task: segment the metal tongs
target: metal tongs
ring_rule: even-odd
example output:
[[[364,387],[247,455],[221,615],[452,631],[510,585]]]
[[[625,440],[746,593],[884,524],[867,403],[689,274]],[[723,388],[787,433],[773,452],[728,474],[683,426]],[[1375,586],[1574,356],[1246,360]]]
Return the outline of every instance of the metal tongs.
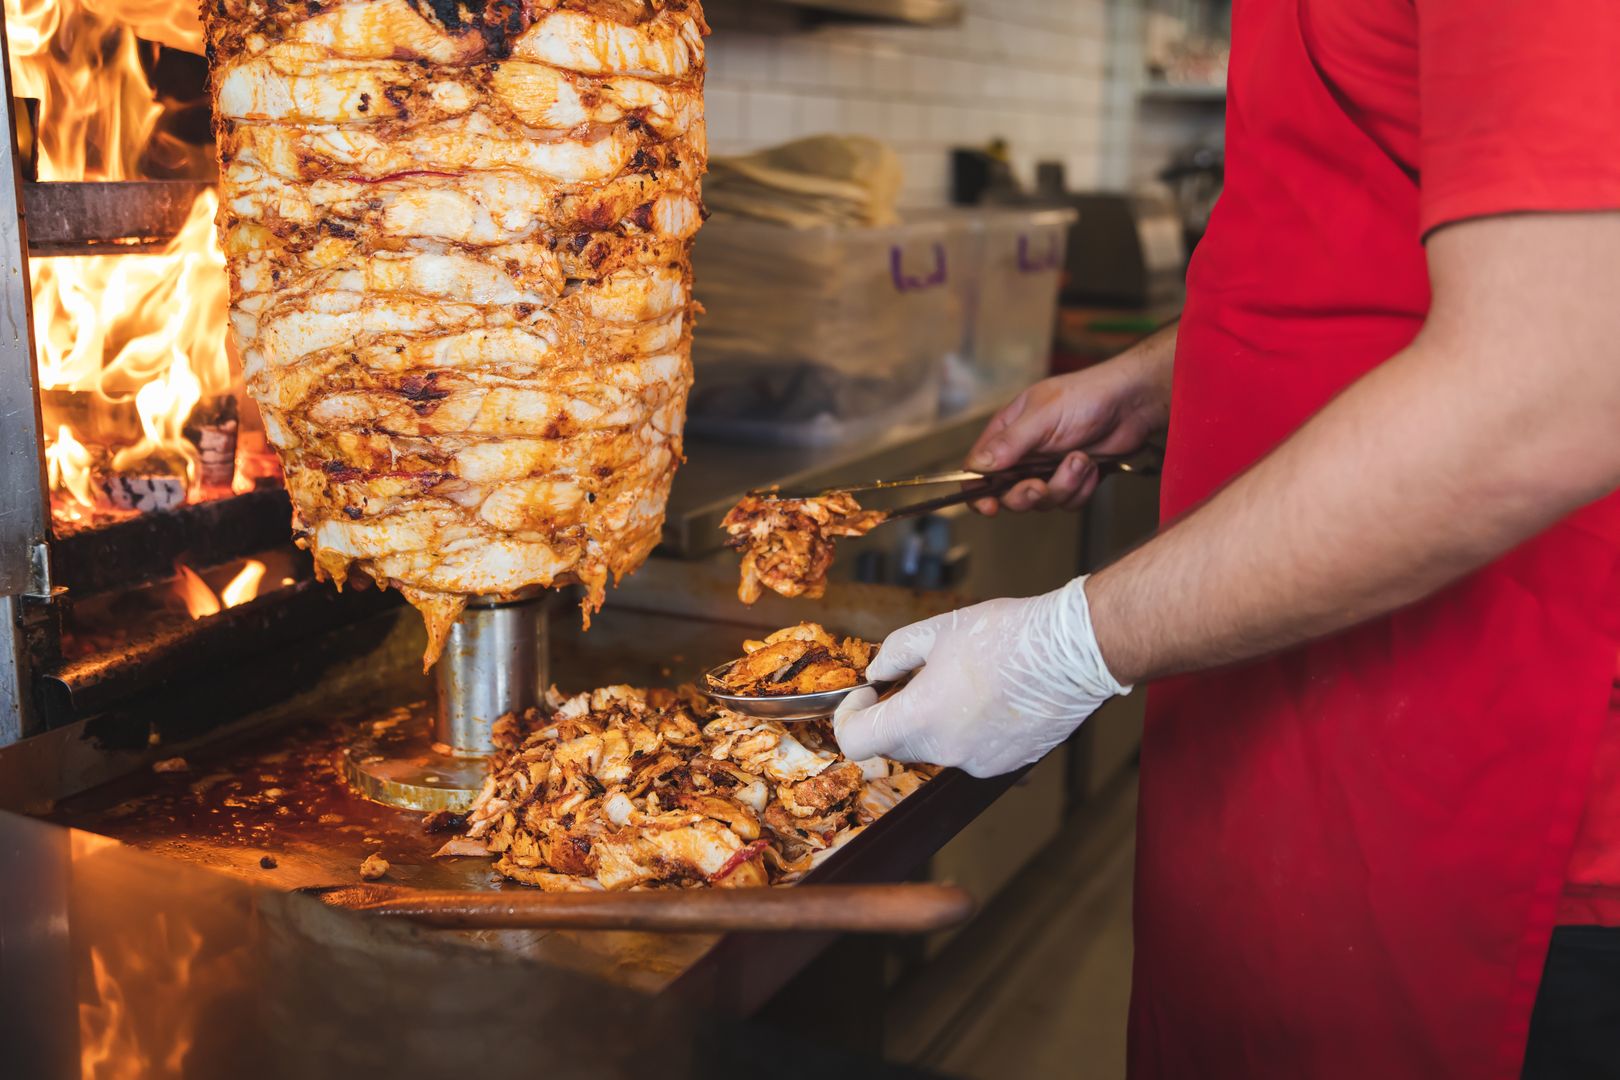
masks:
[[[969,485],[951,494],[885,511],[887,521],[919,517],[979,499],[1004,494],[1024,480],[1051,477],[1066,458],[1068,454],[1055,457],[1030,458],[1006,469],[986,473],[962,470],[929,474],[906,479],[873,481],[861,484],[836,487],[819,492],[818,496],[848,495],[954,484]],[[1121,474],[1145,476],[1157,475],[1162,470],[1163,452],[1157,446],[1128,455],[1089,455],[1103,478]]]

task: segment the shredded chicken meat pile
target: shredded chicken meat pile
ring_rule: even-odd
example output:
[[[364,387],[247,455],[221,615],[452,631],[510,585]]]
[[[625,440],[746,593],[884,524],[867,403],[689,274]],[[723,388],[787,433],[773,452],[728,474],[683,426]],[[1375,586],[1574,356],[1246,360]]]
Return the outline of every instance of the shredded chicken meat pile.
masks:
[[[497,871],[513,881],[554,891],[782,885],[798,879],[934,774],[929,767],[906,767],[879,759],[856,764],[840,757],[826,725],[784,727],[714,710],[692,691],[641,690],[614,686],[556,703],[554,712],[504,717],[494,729],[498,752],[491,775],[468,815],[469,832],[445,845],[443,855],[495,854]]]
[[[471,595],[509,596],[530,587],[583,582],[587,617],[601,605],[607,581],[635,570],[657,542],[671,477],[682,456],[683,413],[690,384],[690,240],[701,222],[700,179],[705,167],[703,10],[697,0],[205,0],[222,192],[220,224],[232,285],[231,325],[270,439],[280,451],[295,509],[294,530],[322,572],[340,583],[355,569],[402,591],[428,619],[430,664]]]
[[[824,596],[837,538],[862,536],[887,520],[882,511],[864,511],[851,495],[840,493],[803,499],[782,498],[769,494],[748,495],[728,513],[722,524],[732,548],[743,553],[739,597],[744,604],[753,605],[767,587],[787,598]]]
[[[721,692],[742,697],[768,697],[806,694],[847,689],[860,685],[876,648],[870,643],[854,638],[836,639],[818,624],[806,623],[776,632],[762,641],[748,641],[744,643],[745,656],[709,678],[713,687]]]

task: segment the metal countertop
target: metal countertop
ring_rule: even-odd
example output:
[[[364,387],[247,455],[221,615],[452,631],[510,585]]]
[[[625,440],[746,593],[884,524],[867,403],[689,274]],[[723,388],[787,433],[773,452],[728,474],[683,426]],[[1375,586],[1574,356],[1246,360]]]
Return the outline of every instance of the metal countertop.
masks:
[[[425,680],[403,674],[392,691],[352,702],[344,712],[314,709],[301,720],[186,751],[186,771],[158,774],[146,768],[61,802],[51,817],[56,823],[117,839],[124,844],[274,890],[357,882],[360,862],[374,851],[389,860],[391,884],[473,891],[513,887],[493,874],[489,859],[432,857],[445,838],[423,831],[421,814],[372,804],[351,792],[337,774],[337,750],[359,734],[410,722],[426,723]],[[499,954],[519,956],[642,992],[667,995],[732,1015],[749,1015],[834,939],[832,935],[757,934],[745,935],[480,931],[443,934]],[[604,610],[588,635],[580,632],[575,612],[565,608],[553,617],[552,675],[566,693],[612,682],[673,686],[733,654],[758,628],[685,615],[618,609]],[[1015,778],[980,781],[949,770],[901,803],[819,867],[807,880],[823,883],[862,883],[904,880],[1005,791]]]
[[[650,998],[511,955],[468,947],[450,936],[327,908],[311,898],[277,892],[133,850],[94,835],[0,813],[0,1040],[8,1076],[46,1079],[100,1076],[323,1078],[532,1075],[697,1078],[765,1075],[798,1078],[924,1076],[918,1072],[862,1062],[821,1047],[812,1031],[777,1032],[701,1013],[673,995]]]

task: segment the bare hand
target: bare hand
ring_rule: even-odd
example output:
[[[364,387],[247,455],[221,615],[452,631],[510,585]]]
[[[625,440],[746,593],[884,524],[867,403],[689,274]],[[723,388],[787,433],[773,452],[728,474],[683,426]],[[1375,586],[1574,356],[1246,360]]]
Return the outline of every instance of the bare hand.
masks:
[[[1078,509],[1095,493],[1100,477],[1090,454],[1131,454],[1167,425],[1170,361],[1173,356],[1174,332],[1167,344],[1158,336],[1138,348],[1102,365],[1036,383],[993,418],[969,455],[968,468],[983,472],[1010,467],[1030,456],[1066,454],[1051,478],[1025,480],[997,499],[988,497],[973,504],[982,515],[994,516],[1002,506],[1014,511]]]

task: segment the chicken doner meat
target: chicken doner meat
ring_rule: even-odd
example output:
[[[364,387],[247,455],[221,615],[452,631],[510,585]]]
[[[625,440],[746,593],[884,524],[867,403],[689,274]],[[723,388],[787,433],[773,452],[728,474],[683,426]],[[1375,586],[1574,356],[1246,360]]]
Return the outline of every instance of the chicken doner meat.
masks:
[[[805,623],[773,633],[762,641],[744,642],[745,656],[709,678],[714,689],[742,697],[766,697],[808,694],[852,688],[860,684],[876,650],[870,643],[854,638],[836,639],[819,624]]]
[[[531,587],[583,583],[586,620],[602,603],[607,581],[637,569],[657,542],[671,479],[682,454],[683,415],[690,382],[690,240],[701,221],[700,180],[707,160],[702,101],[706,23],[696,0],[206,0],[205,13],[222,187],[220,224],[232,285],[231,324],[251,390],[283,462],[300,542],[312,550],[319,572],[341,584],[355,569],[399,590],[427,617],[430,664],[471,596],[509,597]]]
[[[840,757],[827,724],[786,727],[714,710],[693,693],[617,686],[552,703],[556,711],[504,717],[492,731],[498,748],[491,775],[468,814],[468,834],[447,844],[442,855],[493,853],[496,871],[517,882],[553,891],[756,886],[794,882],[937,772],[930,767],[909,767],[882,760],[858,763]]]
[[[785,597],[817,599],[825,594],[828,573],[834,557],[837,537],[862,537],[887,519],[882,511],[864,511],[853,497],[843,493],[796,499],[766,494],[748,495],[732,509],[722,523],[731,547],[743,553],[739,597],[744,604],[753,605],[767,587]]]

